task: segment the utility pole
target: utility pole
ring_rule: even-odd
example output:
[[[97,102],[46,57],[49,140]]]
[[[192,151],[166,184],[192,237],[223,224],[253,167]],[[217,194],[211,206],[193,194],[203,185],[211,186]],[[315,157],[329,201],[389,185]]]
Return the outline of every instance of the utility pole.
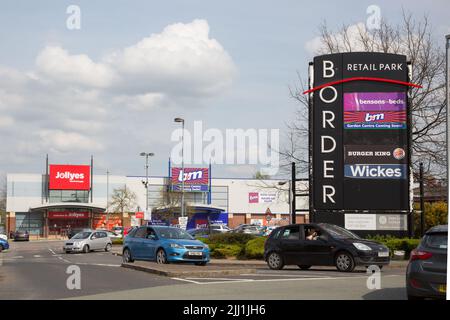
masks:
[[[420,232],[421,238],[424,234],[424,218],[425,214],[424,197],[424,188],[423,169],[423,164],[424,163],[420,162],[419,166],[420,194],[420,212],[421,210],[420,217]]]
[[[106,228],[108,228],[109,222],[109,175],[110,173],[108,169],[107,172],[107,188],[106,211]]]

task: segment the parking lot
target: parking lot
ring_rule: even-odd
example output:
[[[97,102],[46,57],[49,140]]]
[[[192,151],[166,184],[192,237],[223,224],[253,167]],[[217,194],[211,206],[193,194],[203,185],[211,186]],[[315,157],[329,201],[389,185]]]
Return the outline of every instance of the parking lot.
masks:
[[[384,268],[381,274],[381,289],[371,290],[367,288],[368,275],[364,269],[358,269],[351,273],[341,273],[332,268],[314,268],[304,271],[292,266],[276,271],[268,269],[264,264],[253,265],[253,272],[230,275],[200,276],[184,275],[180,277],[163,276],[121,267],[122,258],[107,252],[94,252],[87,254],[63,254],[61,241],[42,241],[38,242],[11,242],[11,249],[0,254],[0,299],[57,299],[61,298],[94,299],[122,299],[126,298],[141,299],[322,299],[405,299],[404,263]],[[66,284],[68,277],[67,268],[73,265],[79,266],[81,273],[81,289],[69,290]],[[198,266],[200,270],[205,267]]]

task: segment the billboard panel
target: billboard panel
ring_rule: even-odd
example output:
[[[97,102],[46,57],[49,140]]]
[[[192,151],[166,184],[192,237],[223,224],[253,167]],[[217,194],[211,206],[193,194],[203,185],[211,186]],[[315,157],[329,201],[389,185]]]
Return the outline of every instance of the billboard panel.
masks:
[[[90,190],[90,165],[61,165],[53,164],[49,166],[49,190]]]
[[[181,191],[182,184],[183,178],[184,180],[184,191],[189,191],[196,192],[194,191],[206,192],[208,191],[209,181],[209,172],[208,168],[184,168],[184,178],[182,174],[182,168],[173,167],[175,168],[171,168],[171,175],[172,191]]]
[[[365,223],[358,223],[355,216],[352,224],[345,222],[344,211],[363,211],[367,212],[383,210],[409,212],[410,208],[409,178],[410,174],[410,113],[407,94],[408,88],[408,65],[405,56],[392,54],[360,52],[318,56],[314,58],[310,98],[311,114],[310,128],[311,134],[311,167],[310,184],[312,188],[312,210],[318,218],[317,222],[337,222],[341,225],[347,224],[359,230],[357,225],[365,225],[366,230],[387,230],[379,220],[377,214],[372,217],[366,213],[359,218]],[[393,225],[393,216],[389,216],[388,225]]]

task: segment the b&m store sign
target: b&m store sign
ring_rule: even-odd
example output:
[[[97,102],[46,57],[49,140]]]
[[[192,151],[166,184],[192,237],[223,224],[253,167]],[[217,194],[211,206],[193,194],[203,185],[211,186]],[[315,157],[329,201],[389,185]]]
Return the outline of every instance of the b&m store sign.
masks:
[[[184,168],[184,175],[181,168],[175,167],[171,169],[171,175],[172,191],[181,191],[183,183],[184,181],[184,191],[197,192],[208,192],[209,186],[209,172],[208,168]]]

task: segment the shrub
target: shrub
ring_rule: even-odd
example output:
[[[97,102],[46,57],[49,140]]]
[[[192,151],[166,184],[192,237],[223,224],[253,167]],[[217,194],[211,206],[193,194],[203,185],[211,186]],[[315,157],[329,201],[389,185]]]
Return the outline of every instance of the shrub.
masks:
[[[123,239],[112,239],[112,244],[115,245],[122,245],[123,243]]]
[[[391,255],[393,255],[394,250],[401,250],[405,251],[405,258],[409,258],[410,252],[418,246],[421,240],[421,239],[400,238],[396,238],[391,236],[383,236],[377,235],[369,238],[371,239],[369,240],[373,240],[381,243],[388,247],[390,251]]]
[[[244,254],[245,258],[250,259],[262,259],[264,254],[264,245],[266,238],[264,237],[258,237],[247,242],[245,246],[245,250]]]
[[[256,237],[255,236],[248,234],[238,233],[234,233],[228,232],[230,233],[215,234],[211,235],[206,243],[210,243],[231,244],[239,244],[244,245],[250,240],[254,239]]]
[[[216,258],[222,258],[239,257],[243,255],[244,250],[244,246],[243,246],[239,244],[219,244],[221,245],[210,246],[210,251],[211,257]]]

